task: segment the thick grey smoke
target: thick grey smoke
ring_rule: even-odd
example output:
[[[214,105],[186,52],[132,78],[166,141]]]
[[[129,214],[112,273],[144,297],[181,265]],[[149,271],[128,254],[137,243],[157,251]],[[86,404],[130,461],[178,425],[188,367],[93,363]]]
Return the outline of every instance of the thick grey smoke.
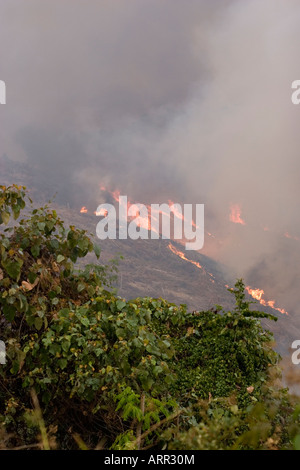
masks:
[[[287,308],[297,310],[299,275],[300,241],[283,236],[300,237],[299,196],[300,107],[291,104],[291,82],[300,78],[300,63],[297,50],[300,39],[300,5],[298,0],[246,0],[242,1],[180,0],[43,0],[0,0],[0,35],[1,47],[0,78],[7,82],[7,105],[1,107],[0,154],[6,153],[12,158],[29,162],[39,184],[53,193],[57,190],[59,199],[76,206],[87,205],[96,208],[101,198],[100,183],[119,190],[140,202],[165,202],[170,199],[180,202],[206,203],[206,229],[216,236],[207,241],[207,253],[226,263],[251,282],[262,282],[267,292]],[[245,226],[229,222],[230,205],[239,203]]]
[[[225,0],[218,11],[207,1],[189,0],[183,4],[182,0],[121,0],[117,1],[49,0],[42,2],[35,0],[2,2],[0,20],[2,51],[1,65],[8,88],[8,101],[4,125],[1,130],[1,140],[6,152],[13,158],[26,158],[41,177],[41,171],[58,191],[59,195],[79,204],[89,198],[95,203],[99,185],[104,180],[110,185],[120,187],[137,198],[147,193],[149,198],[159,190],[162,198],[177,194],[174,188],[185,187],[184,179],[174,164],[176,156],[163,154],[162,140],[175,116],[180,116],[195,90],[209,80],[209,73],[204,45],[197,46],[197,36],[215,24],[229,2]]]

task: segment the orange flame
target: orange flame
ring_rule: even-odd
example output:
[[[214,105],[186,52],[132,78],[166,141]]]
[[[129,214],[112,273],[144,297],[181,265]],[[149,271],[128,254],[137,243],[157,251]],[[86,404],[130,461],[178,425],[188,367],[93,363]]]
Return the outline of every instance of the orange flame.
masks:
[[[285,231],[284,236],[289,239],[293,239],[298,241],[300,240],[299,237],[292,235],[290,235],[287,231],[286,233]]]
[[[251,296],[255,299],[259,301],[261,300],[263,295],[264,295],[264,291],[261,289],[252,289],[248,286],[247,285],[246,289]]]
[[[246,286],[245,288],[250,295],[255,299],[259,301],[261,305],[266,306],[267,306],[280,312],[280,313],[288,315],[288,312],[284,309],[280,309],[282,308],[275,307],[275,301],[273,300],[267,301],[262,298],[264,294],[264,290],[260,289],[253,289],[249,287],[251,286]]]
[[[134,223],[139,227],[147,230],[151,230],[151,224],[149,214],[150,214],[149,210],[149,206],[146,206],[148,211],[148,216],[144,217],[141,216],[140,211],[137,205],[128,203],[128,206],[130,206],[132,215],[128,217],[131,218],[135,218]]]
[[[101,208],[100,211],[94,211],[94,214],[97,216],[104,216],[106,217],[108,213],[109,212],[105,209]]]
[[[213,283],[215,283],[215,281],[213,278],[213,274],[210,274],[212,273],[206,271],[199,263],[193,260],[188,259],[185,255],[184,253],[179,250],[177,250],[170,242],[168,246],[168,247],[171,251],[173,253],[182,259],[194,265],[198,268],[203,270],[204,272],[210,276],[209,280]]]
[[[80,211],[80,213],[87,213],[88,211],[86,207],[84,206],[83,206]]]
[[[156,222],[159,217],[159,213],[155,214],[150,205],[145,204],[148,211],[148,217],[142,217],[137,206],[136,208],[135,215],[129,216],[129,219],[132,218],[137,226],[145,229],[151,231],[158,233],[156,229],[151,225],[151,216]],[[103,185],[100,185],[100,190],[109,192],[110,194],[116,202],[120,203],[120,194],[121,194],[120,190],[116,189],[113,191],[110,190]],[[127,200],[127,209],[131,208],[131,214],[134,214],[135,204],[128,199]],[[181,220],[184,220],[184,216],[178,211],[177,211],[175,206],[173,213],[173,215]],[[168,202],[169,206],[172,206],[174,203],[170,199]],[[170,213],[162,212],[166,216],[171,217]],[[196,227],[195,221],[192,221],[192,226]]]
[[[246,225],[245,221],[241,218],[241,209],[239,205],[237,204],[235,204],[231,206],[230,211],[229,220],[234,223],[244,225]]]
[[[119,190],[114,190],[116,191],[112,191],[111,194],[113,198],[114,198],[116,202],[119,202],[120,192]]]
[[[174,254],[178,256],[182,259],[193,264],[194,265],[198,267],[196,268],[202,269],[202,267],[198,262],[191,260],[187,258],[186,257],[184,253],[178,250],[170,243],[169,243],[168,247]]]

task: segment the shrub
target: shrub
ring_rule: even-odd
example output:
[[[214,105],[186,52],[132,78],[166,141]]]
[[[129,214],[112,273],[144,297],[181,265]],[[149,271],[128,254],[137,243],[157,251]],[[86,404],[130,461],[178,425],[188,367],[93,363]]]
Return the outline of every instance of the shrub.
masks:
[[[270,370],[276,368],[279,358],[270,345],[272,334],[262,328],[259,319],[267,315],[251,309],[245,299],[243,282],[239,279],[232,291],[236,299],[236,308],[229,313],[217,308],[204,312],[187,313],[185,305],[176,306],[162,299],[140,298],[128,301],[121,298],[111,289],[116,265],[89,264],[82,270],[74,268],[76,261],[93,251],[99,260],[100,249],[83,230],[65,226],[54,210],[46,206],[31,211],[28,217],[5,229],[0,236],[0,317],[1,337],[7,344],[7,364],[0,368],[0,420],[12,437],[2,439],[8,447],[35,445],[39,431],[42,436],[42,448],[56,444],[61,449],[91,447],[121,449],[148,448],[152,446],[175,448],[208,448],[251,447],[251,439],[243,438],[253,425],[251,410],[263,400],[273,400],[274,394],[269,384]],[[26,188],[1,186],[0,195],[0,223],[8,224],[11,214],[16,218],[25,206]],[[268,422],[263,440],[274,439],[277,415],[266,418],[270,409],[259,420]],[[288,442],[288,435],[281,429],[280,438]]]

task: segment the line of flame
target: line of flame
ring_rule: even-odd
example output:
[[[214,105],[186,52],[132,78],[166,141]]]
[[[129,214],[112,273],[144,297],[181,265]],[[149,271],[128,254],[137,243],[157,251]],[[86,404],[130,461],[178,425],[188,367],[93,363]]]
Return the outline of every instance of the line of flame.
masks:
[[[241,208],[239,204],[233,204],[232,206],[231,204],[229,219],[232,222],[237,224],[246,225],[245,221],[241,218]]]
[[[247,291],[254,299],[259,301],[261,305],[266,306],[267,306],[280,312],[280,313],[288,315],[288,312],[284,309],[278,308],[280,307],[275,307],[275,301],[273,300],[268,301],[262,298],[264,294],[264,290],[262,289],[253,289],[249,286],[244,287]]]
[[[170,242],[168,246],[168,247],[174,254],[178,256],[182,259],[193,264],[199,268],[200,269],[202,269],[202,266],[198,262],[191,260],[187,258],[186,257],[184,253],[179,250],[177,250]]]

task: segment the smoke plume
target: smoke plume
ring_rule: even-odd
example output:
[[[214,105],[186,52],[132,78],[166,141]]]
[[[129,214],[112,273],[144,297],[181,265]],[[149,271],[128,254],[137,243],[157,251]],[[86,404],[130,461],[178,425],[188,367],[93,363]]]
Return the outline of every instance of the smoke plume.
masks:
[[[85,205],[95,210],[102,197],[100,184],[119,190],[140,203],[168,202],[168,198],[180,203],[205,203],[206,230],[215,236],[207,239],[206,253],[223,262],[254,284],[261,283],[267,293],[286,308],[297,312],[299,300],[300,232],[299,204],[300,138],[299,126],[300,108],[291,103],[291,82],[300,78],[298,47],[300,39],[300,6],[298,0],[233,0],[213,2],[206,0],[101,0],[97,2],[82,0],[0,0],[1,78],[7,83],[7,104],[1,107],[0,156],[6,153],[11,159],[27,162],[38,185],[52,195],[57,191],[59,200],[77,207]],[[237,205],[244,224],[230,222],[230,208]]]

